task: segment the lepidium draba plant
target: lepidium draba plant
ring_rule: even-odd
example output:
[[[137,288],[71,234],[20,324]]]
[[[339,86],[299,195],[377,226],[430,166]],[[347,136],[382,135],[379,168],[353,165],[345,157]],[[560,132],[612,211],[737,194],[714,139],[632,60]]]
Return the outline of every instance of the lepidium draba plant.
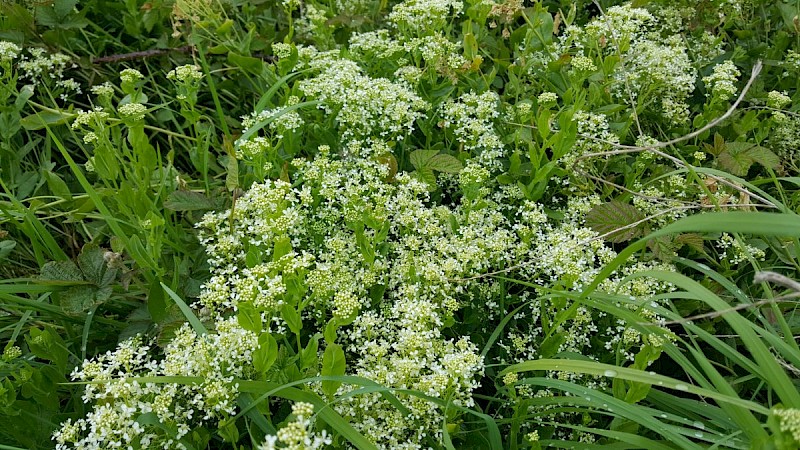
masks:
[[[83,385],[88,414],[65,421],[52,437],[58,448],[201,448],[228,445],[255,448],[485,448],[625,442],[633,446],[674,430],[663,423],[704,423],[701,418],[665,414],[640,430],[631,412],[691,401],[652,392],[644,379],[662,371],[682,379],[680,391],[699,393],[665,358],[679,360],[685,339],[668,319],[698,303],[680,296],[687,256],[704,260],[726,275],[769,261],[771,248],[794,249],[789,243],[749,239],[736,232],[681,233],[644,238],[701,211],[779,207],[774,197],[743,177],[791,168],[798,94],[788,81],[764,93],[755,88],[740,122],[682,137],[684,132],[708,124],[738,101],[747,68],[742,56],[726,48],[722,29],[701,28],[684,6],[614,2],[583,14],[547,7],[553,2],[416,0],[393,2],[316,2],[283,1],[278,8],[288,26],[270,46],[270,69],[221,45],[200,56],[203,64],[174,66],[167,74],[177,113],[194,141],[207,134],[218,115],[225,122],[224,173],[209,177],[209,141],[190,151],[188,167],[201,170],[202,187],[189,192],[185,180],[160,167],[152,134],[154,117],[176,118],[151,103],[145,75],[132,68],[120,73],[122,99],[115,105],[116,86],[102,84],[91,88],[93,108],[79,110],[71,125],[87,148],[86,173],[111,187],[130,189],[126,173],[144,185],[170,178],[175,198],[205,201],[194,222],[207,273],[191,309],[170,289],[170,297],[191,324],[133,337],[77,366],[71,379]],[[228,51],[228,60],[247,65],[249,82],[269,85],[249,112],[226,118],[233,85],[222,70],[206,73],[210,59]],[[130,214],[143,231],[146,255],[154,260],[177,240],[159,237],[168,224],[154,213]],[[734,291],[732,284],[706,266],[693,265],[704,273],[702,289]],[[791,433],[795,410],[776,407],[773,419],[780,433]],[[230,192],[225,204],[206,201],[213,185]],[[147,288],[150,298],[162,291],[163,269]],[[564,369],[561,360],[605,370]],[[553,363],[548,367],[513,370],[535,361]],[[19,51],[7,45],[3,70]],[[207,86],[214,109],[202,104]],[[238,7],[224,1],[225,16]],[[716,343],[715,328],[702,336]],[[780,69],[796,73],[796,61]],[[632,241],[640,251],[623,250]]]

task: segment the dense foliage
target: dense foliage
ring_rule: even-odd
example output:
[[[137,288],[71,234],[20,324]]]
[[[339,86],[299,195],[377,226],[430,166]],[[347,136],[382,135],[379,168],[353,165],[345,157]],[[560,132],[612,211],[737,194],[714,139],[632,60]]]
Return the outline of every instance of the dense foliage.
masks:
[[[124,0],[49,0],[0,3],[0,424],[2,448],[254,448],[491,448],[800,449],[800,314],[800,216],[800,2],[793,0],[524,1],[520,0]]]

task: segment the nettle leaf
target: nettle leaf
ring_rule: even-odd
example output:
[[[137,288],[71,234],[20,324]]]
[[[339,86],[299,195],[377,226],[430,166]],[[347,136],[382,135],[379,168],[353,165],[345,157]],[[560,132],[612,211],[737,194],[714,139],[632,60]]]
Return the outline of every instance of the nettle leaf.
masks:
[[[71,261],[53,261],[45,264],[41,269],[40,274],[40,278],[47,280],[62,281],[72,281],[77,282],[84,281],[81,273],[77,265]]]
[[[105,286],[111,283],[116,276],[117,268],[110,268],[105,259],[105,250],[93,245],[85,245],[77,259],[79,268],[86,280],[91,282],[99,287]]]
[[[687,246],[695,250],[700,253],[704,253],[704,241],[703,237],[699,234],[695,233],[684,233],[679,235],[675,238],[675,242],[683,246]]]
[[[427,167],[436,171],[454,174],[460,172],[463,168],[461,161],[451,155],[443,154],[438,154],[428,160]]]
[[[414,167],[415,169],[419,170],[423,168],[428,167],[428,162],[435,156],[440,152],[437,150],[416,150],[409,155],[410,162]]]
[[[56,261],[45,264],[42,268],[40,274],[40,279],[71,284],[76,284],[64,290],[56,293],[63,311],[70,315],[80,315],[94,307],[107,301],[110,297],[113,291],[111,284],[115,279],[117,274],[117,269],[109,267],[105,259],[105,250],[93,245],[85,245],[77,259],[77,264],[71,261]]]
[[[586,216],[586,225],[602,235],[612,233],[604,238],[613,243],[621,243],[644,235],[644,225],[640,224],[634,227],[621,229],[641,220],[645,217],[640,211],[633,206],[621,202],[616,200],[611,200],[613,201],[595,206]]]
[[[433,186],[436,184],[436,177],[432,169],[425,167],[419,169],[415,172],[420,179],[425,182]]]
[[[729,142],[725,144],[725,150],[717,156],[717,161],[722,168],[734,175],[742,176],[746,175],[753,163],[758,163],[763,166],[769,168],[776,168],[779,164],[779,158],[773,152],[768,149],[749,142]]]

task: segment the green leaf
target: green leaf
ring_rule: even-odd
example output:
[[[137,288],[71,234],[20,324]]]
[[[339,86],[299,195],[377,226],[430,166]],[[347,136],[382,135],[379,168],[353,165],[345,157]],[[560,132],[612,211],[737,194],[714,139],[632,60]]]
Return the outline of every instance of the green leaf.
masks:
[[[346,367],[345,354],[340,344],[328,344],[323,356],[321,376],[340,376],[345,374]],[[333,397],[339,387],[342,383],[338,381],[323,380],[321,383],[323,392],[329,397]]]
[[[746,142],[729,142],[725,144],[725,150],[716,158],[721,167],[733,174],[738,176],[742,176],[746,175],[752,164],[756,162],[765,167],[770,168],[774,168],[778,166],[780,162],[778,157],[770,150],[752,143]]]
[[[237,306],[238,311],[237,314],[237,319],[240,326],[245,329],[257,333],[262,332],[263,327],[261,315],[260,313],[251,303],[241,302]]]
[[[281,314],[287,325],[292,332],[298,335],[302,329],[302,320],[300,315],[292,305],[284,304],[281,310]]]
[[[621,243],[642,235],[644,227],[640,224],[631,228],[621,229],[639,221],[643,219],[644,215],[633,206],[621,202],[613,199],[611,202],[597,205],[587,214],[585,224],[602,235],[610,233],[605,239],[614,243]]]
[[[434,170],[447,173],[452,173],[454,174],[460,172],[463,168],[461,161],[451,155],[443,154],[439,154],[434,156],[427,161],[427,167]]]
[[[273,365],[278,355],[278,346],[277,342],[271,334],[267,332],[259,334],[259,346],[253,354],[253,361],[254,367],[258,373],[263,374]]]
[[[84,281],[82,274],[77,265],[71,261],[53,261],[45,264],[40,271],[40,278],[47,280],[70,281],[75,281],[77,282]]]
[[[12,240],[2,240],[0,243],[0,261],[6,259],[16,245],[16,242]]]
[[[72,196],[70,191],[66,184],[60,176],[48,170],[43,171],[44,177],[47,183],[48,187],[53,194],[63,199],[68,200],[72,200]]]
[[[81,251],[77,259],[79,267],[85,279],[100,287],[110,284],[116,276],[117,269],[109,268],[105,258],[106,251],[95,245],[87,244]]]
[[[282,257],[288,254],[292,251],[291,240],[288,236],[284,236],[279,239],[275,241],[273,252],[273,262],[278,261]]]
[[[227,57],[228,61],[231,65],[236,66],[254,75],[260,75],[264,67],[264,61],[258,58],[240,55],[233,52],[229,52]]]
[[[156,280],[151,283],[148,293],[147,300],[147,309],[154,322],[159,322],[165,319],[167,315],[167,306],[163,291],[158,280]]]
[[[427,167],[428,162],[435,156],[440,152],[437,150],[423,150],[421,149],[413,151],[409,156],[409,159],[413,167],[418,170]]]
[[[48,126],[51,126],[65,124],[74,115],[70,114],[52,111],[42,111],[25,117],[20,120],[22,127],[30,131],[43,129]]]
[[[163,204],[164,208],[174,211],[198,211],[214,209],[216,206],[214,202],[203,194],[199,192],[178,190],[171,193],[169,195]]]
[[[433,169],[427,167],[423,167],[415,171],[420,180],[421,180],[434,187],[435,187],[436,183],[436,177],[434,173]]]
[[[307,345],[300,353],[300,361],[302,369],[306,369],[315,367],[318,361],[318,356],[317,354],[319,346],[320,334],[315,334],[317,335],[312,336]]]

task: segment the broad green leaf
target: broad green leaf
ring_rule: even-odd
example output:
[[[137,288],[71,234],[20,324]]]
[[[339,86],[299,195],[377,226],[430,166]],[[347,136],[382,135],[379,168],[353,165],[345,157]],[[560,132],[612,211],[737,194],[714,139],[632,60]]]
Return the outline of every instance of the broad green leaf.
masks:
[[[292,333],[299,334],[302,329],[302,320],[300,315],[293,306],[286,304],[285,303],[281,309],[281,314],[287,325]]]
[[[149,289],[147,299],[147,309],[154,322],[159,322],[166,318],[167,314],[167,306],[163,290],[161,287],[160,282],[156,280],[157,281],[152,282]]]
[[[463,167],[462,163],[458,159],[451,155],[443,154],[439,154],[434,156],[427,161],[426,167],[438,171],[448,173],[457,173],[461,171]]]
[[[264,374],[274,363],[278,355],[278,344],[274,337],[269,332],[264,332],[259,335],[259,346],[253,354],[253,361],[254,367],[258,373]]]
[[[203,194],[199,192],[178,190],[171,193],[169,195],[163,204],[164,208],[174,211],[188,211],[209,210],[213,209],[217,206],[214,201]]]
[[[175,302],[192,327],[196,334],[200,335],[207,334],[208,332],[202,323],[192,311],[190,307],[172,290],[162,282],[160,285]]]
[[[588,226],[602,235],[610,233],[605,239],[614,243],[621,243],[642,235],[643,233],[643,228],[641,224],[625,229],[620,229],[629,226],[644,219],[644,215],[633,206],[621,202],[616,200],[611,200],[613,201],[594,206],[586,216],[586,223]]]
[[[237,306],[237,319],[240,326],[245,329],[259,334],[263,328],[262,320],[260,312],[250,303],[244,302],[240,302]]]
[[[25,117],[20,120],[22,127],[30,131],[43,129],[48,126],[51,126],[64,124],[75,115],[71,114],[52,111],[42,111]]]
[[[345,374],[346,367],[345,354],[340,344],[328,344],[323,355],[321,376],[340,376]],[[338,381],[323,380],[322,383],[322,390],[327,396],[332,397],[342,383]]]
[[[427,167],[430,160],[440,152],[437,150],[426,150],[421,149],[413,151],[409,156],[409,159],[413,167],[418,170]]]
[[[0,243],[0,261],[5,260],[12,251],[16,245],[16,242],[12,240],[2,240]]]
[[[227,58],[229,63],[242,69],[254,75],[260,75],[264,67],[264,61],[258,58],[240,55],[230,51]]]

